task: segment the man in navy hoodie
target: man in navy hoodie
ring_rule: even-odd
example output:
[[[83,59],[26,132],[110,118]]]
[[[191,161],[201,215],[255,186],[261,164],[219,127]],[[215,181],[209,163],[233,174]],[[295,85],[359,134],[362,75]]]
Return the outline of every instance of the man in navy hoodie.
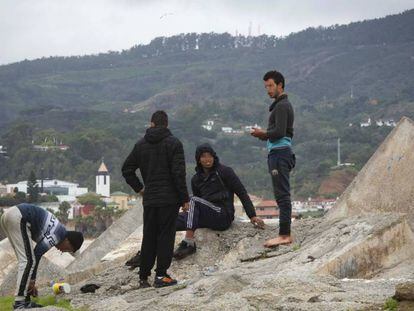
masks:
[[[234,207],[234,193],[238,196],[242,203],[244,209],[251,222],[256,226],[263,229],[264,225],[263,221],[256,216],[255,210],[248,193],[233,169],[221,164],[218,157],[212,147],[208,144],[204,144],[197,147],[195,157],[197,165],[196,172],[191,181],[191,185],[193,194],[188,207],[183,208],[183,212],[179,213],[177,220],[176,227],[177,231],[186,231],[185,237],[174,254],[175,259],[181,259],[196,252],[196,245],[194,239],[195,230],[199,228],[208,228],[220,231],[227,230],[230,226],[234,219],[235,208]]]
[[[74,231],[67,231],[63,225],[59,222],[53,214],[40,207],[30,204],[22,204],[6,209],[0,220],[1,227],[8,238],[15,252],[18,262],[18,270],[14,309],[25,309],[38,308],[42,306],[30,301],[30,296],[37,296],[36,277],[38,266],[41,258],[50,248],[55,247],[63,252],[76,252],[81,246],[84,240],[82,233]],[[36,242],[36,246],[33,249],[32,240]]]

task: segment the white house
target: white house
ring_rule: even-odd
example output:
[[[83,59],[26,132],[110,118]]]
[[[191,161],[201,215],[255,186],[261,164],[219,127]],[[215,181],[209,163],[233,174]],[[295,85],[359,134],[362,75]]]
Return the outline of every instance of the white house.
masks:
[[[367,127],[371,126],[371,117],[370,119],[369,117],[367,122],[364,122],[360,123],[360,127]]]
[[[393,120],[392,119],[385,121],[385,122],[384,124],[389,127],[394,127],[396,126],[396,122]]]
[[[211,131],[212,130],[212,126],[210,125],[202,125],[202,128],[207,129],[205,130]]]
[[[221,128],[222,132],[227,133],[232,133],[233,131],[232,127],[223,127]]]
[[[56,195],[60,202],[66,201],[70,202],[75,201],[77,196],[84,194],[88,192],[88,188],[84,187],[79,187],[79,184],[60,180],[56,179],[43,179],[43,192],[53,195]],[[7,193],[13,193],[15,188],[17,188],[19,192],[23,192],[27,194],[27,181],[21,181],[15,184],[6,184]],[[42,186],[42,180],[37,180],[37,184],[40,190]]]

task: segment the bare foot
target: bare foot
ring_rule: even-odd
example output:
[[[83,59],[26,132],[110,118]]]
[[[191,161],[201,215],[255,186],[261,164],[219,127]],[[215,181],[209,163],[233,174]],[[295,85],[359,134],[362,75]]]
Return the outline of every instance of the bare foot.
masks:
[[[289,235],[281,235],[277,237],[266,241],[264,244],[264,246],[270,248],[275,247],[281,245],[291,244],[293,242],[293,238]]]

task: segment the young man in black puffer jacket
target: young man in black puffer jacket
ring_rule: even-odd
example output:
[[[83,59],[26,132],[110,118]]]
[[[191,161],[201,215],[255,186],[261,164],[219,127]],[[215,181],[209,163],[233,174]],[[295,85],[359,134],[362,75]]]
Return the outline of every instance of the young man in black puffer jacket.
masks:
[[[150,274],[156,259],[157,261],[156,274],[154,282],[154,287],[163,287],[178,283],[168,275],[167,271],[172,261],[176,230],[175,231],[176,221],[180,206],[187,210],[189,203],[189,198],[186,183],[185,163],[183,145],[177,138],[172,135],[168,128],[168,115],[163,111],[157,111],[152,115],[151,126],[146,132],[145,136],[135,144],[134,148],[125,161],[122,168],[122,175],[134,191],[143,195],[144,218],[143,240],[141,245],[140,268],[140,287],[146,287],[150,286],[147,279]],[[136,174],[136,169],[140,170],[145,186],[140,181]]]
[[[185,239],[181,242],[178,248],[174,253],[175,259],[181,259],[196,252],[196,245],[194,241],[194,234],[196,229],[201,228],[208,228],[221,231],[228,229],[233,221],[235,212],[234,203],[234,193],[240,198],[244,209],[250,220],[254,225],[260,228],[264,228],[264,224],[262,220],[256,216],[255,210],[250,198],[245,188],[232,168],[220,164],[219,159],[212,147],[208,144],[204,144],[197,147],[195,158],[197,163],[196,172],[191,181],[191,185],[193,194],[188,207],[184,207],[182,212],[178,215],[176,229],[178,231],[186,231]]]

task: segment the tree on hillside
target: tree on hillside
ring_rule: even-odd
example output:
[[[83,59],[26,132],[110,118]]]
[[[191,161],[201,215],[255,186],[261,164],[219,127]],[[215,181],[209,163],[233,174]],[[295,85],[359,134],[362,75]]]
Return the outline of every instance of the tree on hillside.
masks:
[[[66,201],[62,201],[64,202],[60,203],[58,211],[56,212],[56,216],[59,220],[61,222],[64,224],[68,223],[69,211],[71,209],[71,205]]]
[[[27,192],[29,197],[28,200],[31,203],[38,202],[39,196],[39,188],[37,183],[37,179],[35,174],[34,171],[31,171],[31,172],[28,179],[27,187]]]
[[[103,202],[98,194],[91,192],[89,192],[85,194],[78,197],[77,198],[78,202],[83,205],[86,205],[103,206],[106,204]]]

